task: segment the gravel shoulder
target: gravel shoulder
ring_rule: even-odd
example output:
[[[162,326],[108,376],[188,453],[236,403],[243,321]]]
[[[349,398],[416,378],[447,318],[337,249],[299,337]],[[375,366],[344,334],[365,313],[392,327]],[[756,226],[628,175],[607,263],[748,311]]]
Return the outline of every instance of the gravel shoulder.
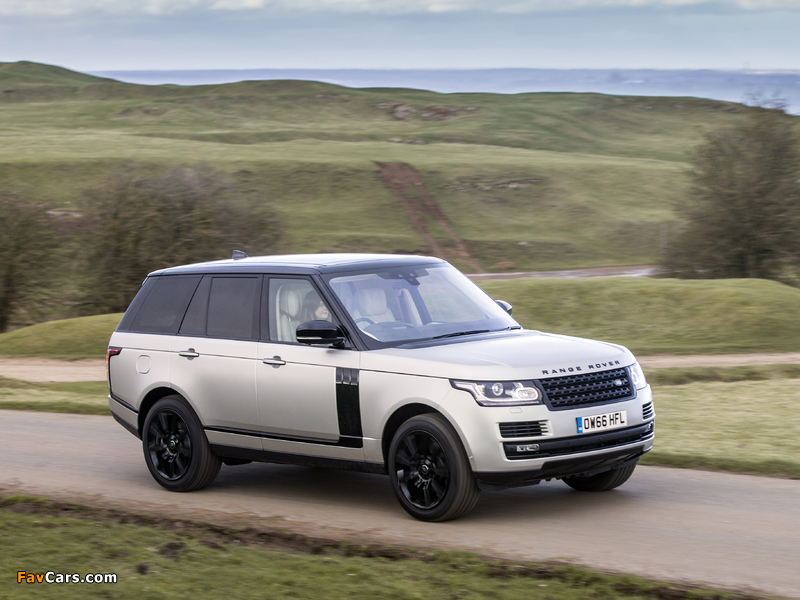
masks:
[[[86,359],[70,361],[47,358],[29,357],[0,357],[0,377],[4,377],[42,383],[60,382],[106,381],[105,359]],[[725,367],[778,364],[800,364],[800,352],[786,353],[733,354],[728,355],[646,356],[637,357],[641,365],[646,368]]]

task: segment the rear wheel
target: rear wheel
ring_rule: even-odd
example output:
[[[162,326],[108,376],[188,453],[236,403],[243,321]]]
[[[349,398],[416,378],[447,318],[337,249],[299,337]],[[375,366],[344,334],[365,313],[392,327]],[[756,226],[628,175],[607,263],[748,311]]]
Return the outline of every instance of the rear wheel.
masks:
[[[437,414],[424,414],[411,418],[400,426],[392,440],[389,450],[388,468],[393,490],[402,507],[411,515],[423,521],[444,521],[457,518],[469,512],[476,504],[480,491],[473,475],[465,452],[456,432],[445,418]]]
[[[564,478],[563,481],[575,490],[582,491],[597,492],[610,490],[620,486],[630,478],[637,464],[635,463],[629,466],[610,470],[587,477],[583,477],[577,476]]]
[[[147,466],[155,480],[163,487],[171,491],[184,492],[203,488],[212,482],[218,473],[222,463],[220,458],[212,454],[204,431],[196,415],[189,405],[180,396],[172,395],[163,398],[156,403],[146,417],[142,435],[143,449]]]

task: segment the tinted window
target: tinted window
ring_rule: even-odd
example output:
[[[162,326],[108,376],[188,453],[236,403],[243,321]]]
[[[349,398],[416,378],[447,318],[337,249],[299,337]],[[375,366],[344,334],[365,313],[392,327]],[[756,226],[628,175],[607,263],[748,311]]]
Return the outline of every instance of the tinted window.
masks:
[[[151,291],[142,304],[141,308],[131,322],[130,330],[137,332],[173,334],[177,333],[187,307],[200,280],[200,274],[190,276],[164,276],[156,277]]]
[[[243,339],[257,339],[258,323],[258,312],[260,297],[261,281],[260,277],[212,277],[208,300],[206,335],[213,337]]]
[[[180,334],[185,335],[206,336],[206,327],[209,293],[211,285],[211,277],[205,276],[194,295],[182,323],[180,330]]]
[[[148,277],[145,281],[126,311],[117,328],[118,331],[128,331],[133,321],[142,305],[147,298],[158,278],[154,277]]]

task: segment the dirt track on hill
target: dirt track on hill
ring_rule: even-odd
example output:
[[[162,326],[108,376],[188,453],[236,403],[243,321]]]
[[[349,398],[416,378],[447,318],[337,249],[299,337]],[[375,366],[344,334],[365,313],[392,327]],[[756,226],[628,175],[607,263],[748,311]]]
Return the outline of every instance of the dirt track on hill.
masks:
[[[411,165],[404,163],[388,163],[376,162],[384,184],[400,203],[406,211],[414,229],[426,240],[433,255],[452,261],[455,260],[464,264],[477,271],[481,270],[476,260],[471,254],[466,244],[457,234],[449,221],[426,189],[422,180],[418,173]],[[443,247],[428,230],[424,217],[432,218],[437,224],[451,239],[450,245]]]

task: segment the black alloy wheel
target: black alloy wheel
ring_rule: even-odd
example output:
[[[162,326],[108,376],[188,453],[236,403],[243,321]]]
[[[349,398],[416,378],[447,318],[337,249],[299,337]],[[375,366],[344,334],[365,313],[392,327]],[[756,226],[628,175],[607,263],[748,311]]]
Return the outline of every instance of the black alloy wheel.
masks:
[[[477,502],[480,491],[471,470],[465,451],[456,431],[442,415],[435,413],[428,413],[411,418],[400,426],[392,440],[389,450],[388,468],[393,490],[401,505],[409,514],[422,521],[444,521],[457,518],[470,511]]]
[[[444,498],[450,483],[450,471],[445,452],[434,436],[424,430],[413,430],[405,435],[394,456],[395,467],[399,486],[406,500],[414,506],[423,510],[430,510],[439,504]]]
[[[151,461],[161,477],[169,481],[174,481],[185,475],[191,463],[192,455],[192,446],[187,425],[175,411],[166,408],[158,411],[148,427],[148,449]]]
[[[161,399],[153,406],[147,415],[142,432],[142,441],[145,461],[152,476],[163,487],[172,491],[182,492],[200,489],[211,483],[218,473],[222,463],[221,459],[212,453],[205,433],[195,413],[185,400],[176,394]]]

